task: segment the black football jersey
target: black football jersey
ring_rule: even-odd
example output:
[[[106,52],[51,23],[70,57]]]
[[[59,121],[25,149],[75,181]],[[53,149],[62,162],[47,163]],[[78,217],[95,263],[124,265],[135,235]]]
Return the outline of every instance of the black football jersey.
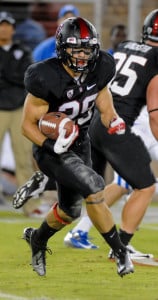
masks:
[[[93,115],[95,100],[99,91],[105,87],[111,80],[115,74],[115,65],[114,58],[110,55],[101,50],[94,69],[94,70],[88,73],[86,77],[82,76],[78,79],[72,78],[66,71],[63,66],[61,62],[58,58],[52,58],[32,65],[27,69],[24,80],[25,84],[26,90],[35,96],[43,99],[49,103],[49,112],[54,111],[60,111],[65,113],[81,127],[84,128],[88,126]]]
[[[114,103],[116,109],[119,115],[131,126],[140,112],[141,108],[146,104],[146,91],[148,84],[153,77],[158,74],[158,48],[137,42],[127,41],[119,45],[118,51],[114,53],[114,57],[116,64],[116,75],[114,79],[111,83],[111,90],[113,95]]]

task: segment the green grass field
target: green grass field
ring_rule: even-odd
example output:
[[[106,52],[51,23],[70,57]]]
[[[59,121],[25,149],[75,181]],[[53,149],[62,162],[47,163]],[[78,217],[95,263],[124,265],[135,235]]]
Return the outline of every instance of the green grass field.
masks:
[[[63,243],[63,238],[72,225],[66,228],[49,240],[49,246],[53,252],[52,256],[47,254],[47,273],[46,277],[40,277],[33,271],[30,265],[30,249],[22,237],[23,228],[29,226],[37,227],[41,221],[24,217],[22,215],[10,212],[0,212],[0,299],[19,300],[86,300],[158,300],[158,267],[148,267],[135,265],[135,273],[121,278],[117,275],[115,263],[108,260],[107,257],[109,251],[108,247],[98,233],[94,228],[90,231],[90,235],[94,237],[94,242],[101,247],[97,250],[82,250],[66,248]],[[136,234],[132,241],[132,245],[145,252],[152,253],[158,258],[158,224],[144,224]]]

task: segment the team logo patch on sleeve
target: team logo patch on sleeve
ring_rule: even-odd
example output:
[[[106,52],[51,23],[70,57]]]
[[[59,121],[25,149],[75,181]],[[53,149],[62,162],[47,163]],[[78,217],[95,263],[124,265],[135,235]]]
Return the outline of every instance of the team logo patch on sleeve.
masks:
[[[67,92],[67,96],[70,100],[71,99],[74,93],[73,89],[72,89],[68,91]]]

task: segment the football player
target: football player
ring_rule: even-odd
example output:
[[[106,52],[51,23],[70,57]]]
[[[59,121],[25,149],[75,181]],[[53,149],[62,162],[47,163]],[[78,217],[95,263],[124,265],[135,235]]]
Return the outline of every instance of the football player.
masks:
[[[107,135],[102,126],[100,118],[97,111],[91,123],[91,142],[94,149],[105,158],[109,161],[112,166],[132,187],[133,191],[128,200],[123,207],[122,218],[120,229],[120,236],[122,241],[127,245],[131,239],[135,231],[138,227],[150,203],[155,187],[151,170],[149,168],[151,158],[140,137],[132,133],[130,129],[143,106],[147,105],[151,130],[156,140],[158,139],[158,53],[158,10],[154,10],[145,18],[142,31],[142,42],[127,41],[119,45],[118,49],[114,56],[116,63],[116,75],[110,86],[112,93],[115,108],[119,114],[128,124],[125,135]],[[129,160],[129,153],[133,153],[135,158]],[[98,165],[103,163],[98,154]]]
[[[25,77],[25,87],[28,92],[24,106],[22,124],[22,133],[34,143],[33,154],[35,159],[40,169],[50,178],[55,178],[58,190],[58,201],[49,212],[45,220],[37,230],[31,227],[24,229],[24,238],[30,246],[32,251],[32,268],[41,276],[45,275],[46,271],[46,264],[45,255],[48,239],[80,215],[82,204],[82,198],[85,198],[86,205],[88,214],[98,231],[113,250],[117,265],[117,271],[120,276],[125,275],[134,271],[133,265],[128,252],[126,248],[120,240],[113,220],[112,215],[104,201],[104,180],[92,168],[90,154],[90,141],[87,133],[89,125],[93,115],[95,104],[100,113],[103,126],[106,131],[120,136],[126,134],[125,124],[122,118],[119,117],[114,108],[111,94],[107,86],[115,74],[115,65],[113,57],[101,50],[96,29],[90,22],[83,18],[76,17],[65,20],[57,29],[56,36],[57,58],[49,59],[32,65],[27,69]],[[44,136],[40,131],[38,126],[38,122],[43,114],[54,111],[60,111],[66,113],[69,117],[75,121],[72,133],[66,138],[65,131],[61,126],[59,137],[55,141]]]

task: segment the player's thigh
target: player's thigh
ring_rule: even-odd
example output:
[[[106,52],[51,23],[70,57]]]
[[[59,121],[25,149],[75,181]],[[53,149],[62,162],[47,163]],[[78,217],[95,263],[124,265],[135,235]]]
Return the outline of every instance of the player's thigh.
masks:
[[[102,123],[98,114],[96,114],[91,123],[91,142],[94,148],[101,152],[104,157],[108,160],[114,170],[116,170],[133,188],[142,189],[150,186],[156,181],[151,170],[150,165],[151,160],[148,152],[143,142],[140,137],[131,132],[130,128],[127,126],[125,134],[119,135],[116,134],[110,135],[105,128]]]
[[[92,165],[94,170],[100,175],[104,178],[105,170],[107,162],[105,157],[96,149],[92,146],[91,147],[91,151]]]

